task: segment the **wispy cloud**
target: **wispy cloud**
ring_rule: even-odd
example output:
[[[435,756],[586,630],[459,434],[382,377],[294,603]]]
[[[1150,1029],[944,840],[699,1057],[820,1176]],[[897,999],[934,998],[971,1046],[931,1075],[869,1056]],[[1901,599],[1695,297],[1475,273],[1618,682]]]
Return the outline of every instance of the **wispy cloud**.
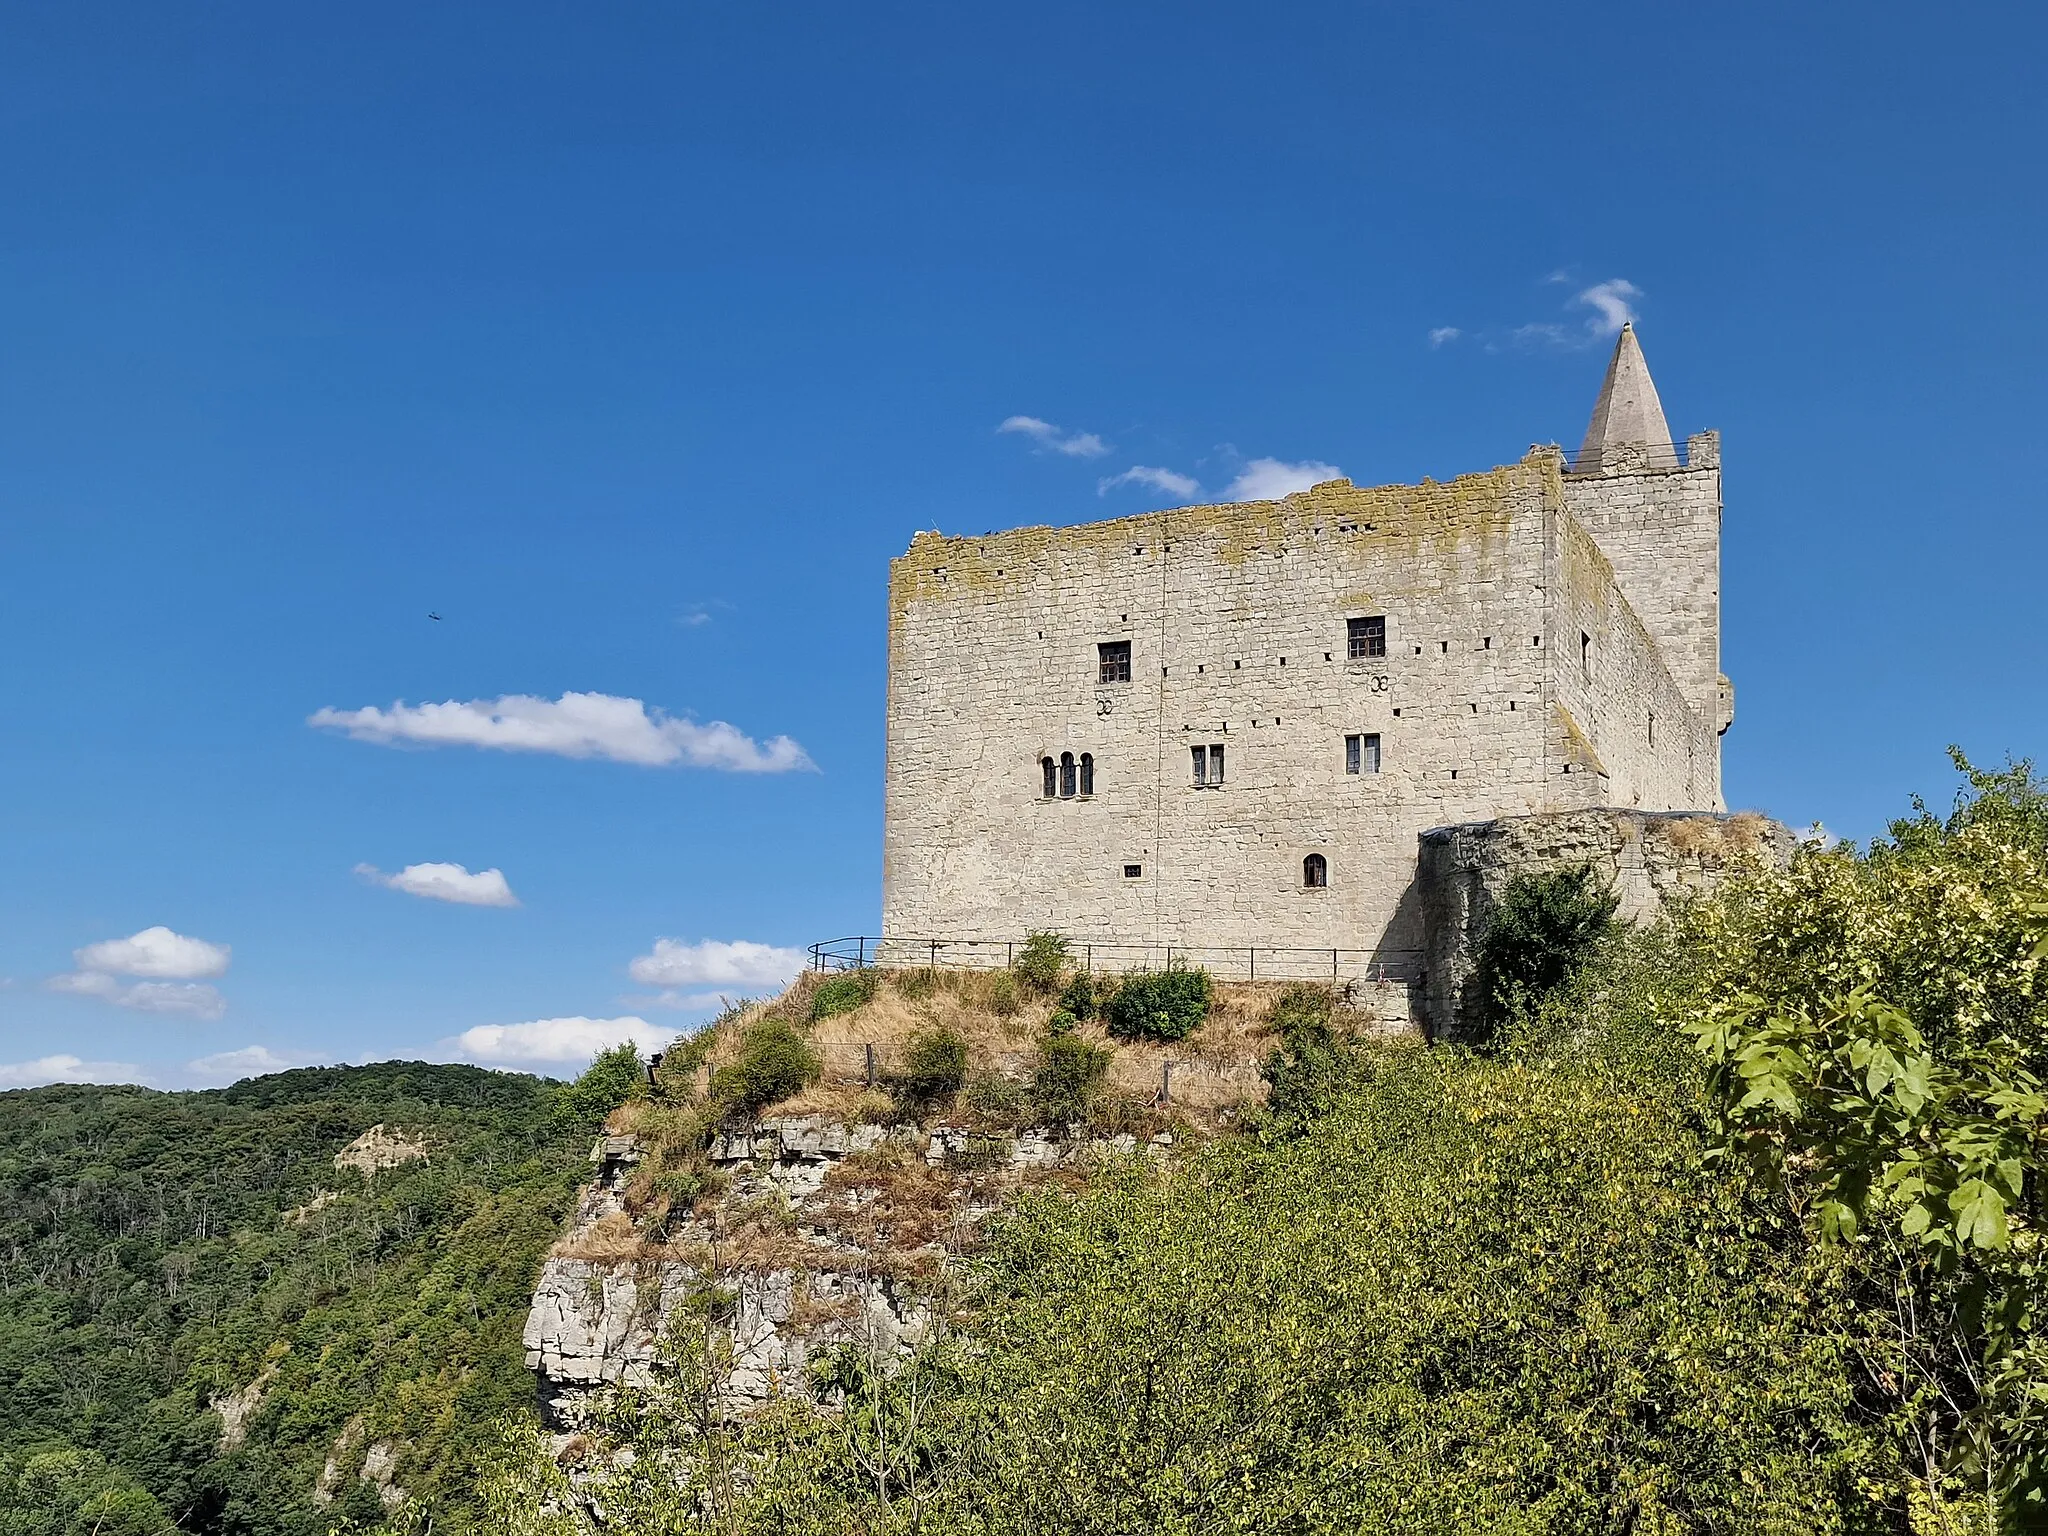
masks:
[[[131,1063],[87,1061],[71,1054],[54,1054],[33,1060],[13,1063],[0,1063],[0,1089],[32,1087],[55,1083],[117,1084],[147,1084],[149,1075],[142,1067]]]
[[[473,873],[461,864],[428,862],[408,866],[390,875],[367,863],[355,865],[354,872],[371,883],[419,897],[459,904],[499,907],[516,907],[520,905],[501,870],[492,868]]]
[[[1318,461],[1289,462],[1272,458],[1255,458],[1246,462],[1243,469],[1224,492],[1225,499],[1231,501],[1271,500],[1311,488],[1315,484],[1344,477],[1338,466]]]
[[[1439,326],[1431,329],[1428,333],[1429,344],[1434,350],[1459,339],[1465,334],[1460,327],[1452,326]]]
[[[1587,288],[1576,295],[1573,301],[1575,305],[1591,308],[1595,313],[1586,322],[1596,337],[1609,337],[1617,334],[1625,323],[1633,322],[1638,317],[1630,301],[1642,297],[1642,291],[1634,284],[1624,279],[1610,279]]]
[[[1634,303],[1644,295],[1638,286],[1625,278],[1611,278],[1576,290],[1563,304],[1569,318],[1533,321],[1504,330],[1467,331],[1457,326],[1441,326],[1428,331],[1429,346],[1436,348],[1468,338],[1490,352],[1519,349],[1583,350],[1613,338],[1624,324],[1639,319]],[[1577,280],[1568,270],[1560,269],[1549,273],[1542,281],[1547,286],[1572,286]]]
[[[554,1065],[584,1063],[603,1051],[630,1041],[644,1053],[665,1049],[676,1037],[676,1030],[659,1027],[639,1017],[630,1015],[606,1019],[575,1016],[536,1020],[516,1024],[475,1026],[445,1043],[464,1059],[493,1064],[524,1065]]]
[[[323,1053],[276,1052],[260,1043],[215,1053],[186,1062],[182,1070],[195,1086],[225,1086],[246,1078],[284,1071],[296,1067],[320,1064],[332,1059]]]
[[[759,743],[723,720],[703,724],[647,706],[640,699],[568,691],[557,700],[513,694],[493,700],[457,701],[350,710],[323,708],[308,718],[313,727],[343,731],[353,739],[384,745],[467,746],[496,750],[543,753],[575,758],[598,758],[649,766],[683,765],[737,772],[775,773],[816,768],[796,741],[782,734]]]
[[[1037,444],[1041,450],[1072,457],[1092,459],[1105,456],[1112,451],[1102,438],[1091,432],[1066,433],[1058,426],[1042,419],[1026,415],[1014,415],[1005,419],[997,428],[997,432],[1023,435]]]
[[[1098,481],[1098,496],[1106,495],[1110,490],[1127,485],[1140,485],[1177,497],[1191,497],[1199,491],[1199,484],[1195,479],[1163,467],[1138,465]]]
[[[187,936],[159,924],[125,938],[96,942],[73,951],[78,970],[49,978],[45,984],[50,990],[93,998],[135,1010],[213,1019],[223,1015],[227,1004],[218,989],[193,979],[224,975],[230,963],[230,947]],[[123,977],[144,979],[124,982]]]
[[[704,941],[692,945],[672,938],[656,938],[650,953],[632,959],[627,970],[633,979],[647,985],[667,987],[722,986],[754,990],[784,986],[802,970],[806,960],[803,950],[747,941]]]

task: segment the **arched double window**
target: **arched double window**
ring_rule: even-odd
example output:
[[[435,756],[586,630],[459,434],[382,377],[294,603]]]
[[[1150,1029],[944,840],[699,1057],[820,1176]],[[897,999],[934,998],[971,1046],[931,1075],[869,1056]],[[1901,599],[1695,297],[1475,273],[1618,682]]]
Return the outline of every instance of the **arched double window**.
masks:
[[[1094,792],[1094,762],[1091,754],[1083,753],[1079,760],[1079,793],[1083,796],[1091,796]]]
[[[1061,798],[1069,798],[1075,795],[1077,786],[1077,766],[1073,753],[1063,753],[1060,758],[1059,773],[1059,793]]]
[[[1058,791],[1057,765],[1051,756],[1041,758],[1042,779],[1043,777],[1042,793],[1044,798],[1054,798]]]
[[[1311,853],[1304,858],[1302,869],[1302,881],[1304,888],[1313,889],[1326,888],[1328,883],[1327,863],[1325,857],[1318,853]]]

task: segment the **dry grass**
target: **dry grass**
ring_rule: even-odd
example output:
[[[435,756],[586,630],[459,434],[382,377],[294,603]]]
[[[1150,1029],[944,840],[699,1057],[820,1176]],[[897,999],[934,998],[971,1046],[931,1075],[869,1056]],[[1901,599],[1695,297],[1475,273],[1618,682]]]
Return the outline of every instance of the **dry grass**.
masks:
[[[550,1257],[601,1263],[613,1263],[639,1259],[647,1255],[649,1246],[637,1230],[632,1217],[624,1212],[612,1212],[603,1216],[586,1228],[556,1243],[550,1250]]]
[[[1676,852],[1693,857],[1736,857],[1758,853],[1769,845],[1772,839],[1772,822],[1755,811],[1744,811],[1724,819],[1705,815],[1678,818],[1652,824]]]

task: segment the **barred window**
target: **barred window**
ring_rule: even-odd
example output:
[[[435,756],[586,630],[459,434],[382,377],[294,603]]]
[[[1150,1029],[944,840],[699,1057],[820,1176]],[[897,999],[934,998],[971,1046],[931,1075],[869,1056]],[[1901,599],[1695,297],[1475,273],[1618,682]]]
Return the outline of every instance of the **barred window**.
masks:
[[[1079,760],[1079,793],[1083,796],[1091,796],[1094,792],[1094,761],[1091,754],[1083,753]]]
[[[1302,883],[1305,888],[1314,889],[1326,888],[1328,882],[1327,863],[1323,854],[1311,853],[1304,858]]]
[[[1099,682],[1104,683],[1131,681],[1132,649],[1129,640],[1098,643],[1099,667]]]
[[[1378,774],[1381,763],[1381,736],[1377,733],[1348,734],[1345,738],[1345,770],[1347,774]]]
[[[1347,619],[1347,659],[1360,659],[1382,657],[1386,656],[1386,621],[1384,615]]]

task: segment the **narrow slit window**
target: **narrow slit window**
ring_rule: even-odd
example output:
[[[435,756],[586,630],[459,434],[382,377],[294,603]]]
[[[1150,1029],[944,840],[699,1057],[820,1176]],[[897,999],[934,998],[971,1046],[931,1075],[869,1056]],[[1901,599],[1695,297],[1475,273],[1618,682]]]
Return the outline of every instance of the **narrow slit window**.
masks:
[[[1302,869],[1302,883],[1306,889],[1319,889],[1326,888],[1328,883],[1327,863],[1325,857],[1318,853],[1311,853],[1304,858]]]
[[[1345,738],[1345,770],[1347,774],[1359,774],[1362,770],[1362,736],[1357,734],[1348,734]]]
[[[1221,785],[1225,777],[1225,750],[1223,744],[1211,744],[1209,751],[1209,782],[1213,785]]]
[[[1347,619],[1347,659],[1363,659],[1386,656],[1386,621],[1384,615]]]
[[[1083,753],[1079,760],[1079,793],[1083,796],[1091,796],[1094,792],[1094,761],[1091,754]]]
[[[1099,671],[1099,683],[1130,682],[1132,675],[1132,648],[1129,640],[1098,643]]]
[[[1197,745],[1192,748],[1193,782],[1198,788],[1207,784],[1207,745]]]
[[[1076,792],[1076,764],[1072,753],[1062,753],[1060,761],[1060,797],[1070,799]]]
[[[1582,678],[1590,682],[1590,658],[1592,641],[1589,634],[1582,632],[1580,637],[1581,645],[1581,664]]]
[[[1042,796],[1048,799],[1055,798],[1057,794],[1057,765],[1051,756],[1041,758],[1042,782]]]

